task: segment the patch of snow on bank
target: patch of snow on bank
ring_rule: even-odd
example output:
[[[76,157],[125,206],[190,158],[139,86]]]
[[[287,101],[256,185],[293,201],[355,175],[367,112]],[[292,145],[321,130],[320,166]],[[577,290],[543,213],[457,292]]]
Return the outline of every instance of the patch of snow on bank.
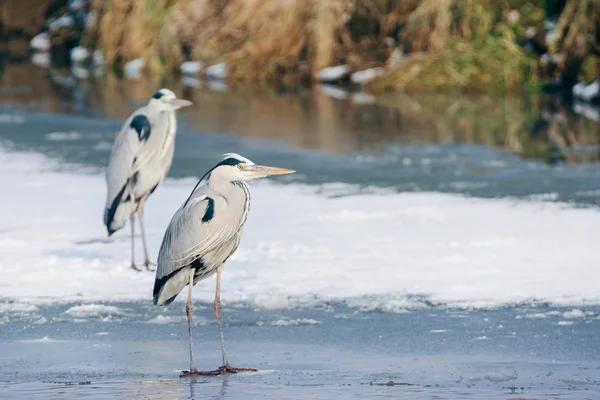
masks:
[[[344,190],[341,183],[322,186],[277,185],[264,181],[252,183],[252,209],[237,253],[227,262],[222,279],[222,300],[224,304],[244,304],[264,309],[316,306],[339,300],[363,311],[404,312],[434,306],[484,308],[531,301],[546,302],[561,306],[600,304],[600,259],[595,239],[600,221],[600,212],[593,209],[575,209],[561,203],[470,198],[440,193],[392,193],[384,191],[337,197],[326,197]],[[39,154],[0,152],[0,178],[6,188],[0,213],[0,274],[0,294],[19,303],[56,302],[151,301],[154,273],[131,270],[129,226],[108,238],[102,222],[105,192],[104,176],[51,171],[52,162]],[[146,203],[145,224],[151,258],[155,258],[170,218],[191,192],[196,179],[166,180]],[[123,310],[100,304],[85,304],[67,313],[78,318],[118,316]],[[195,286],[194,299],[209,303],[213,300],[214,282],[214,277]],[[136,239],[136,260],[143,261],[139,235]],[[185,294],[175,301],[178,308],[185,299]],[[562,319],[576,318],[575,310]]]

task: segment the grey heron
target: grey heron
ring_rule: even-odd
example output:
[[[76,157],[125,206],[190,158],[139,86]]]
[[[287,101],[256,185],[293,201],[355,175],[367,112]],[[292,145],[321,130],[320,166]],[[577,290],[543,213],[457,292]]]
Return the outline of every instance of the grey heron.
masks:
[[[225,262],[236,250],[239,244],[243,227],[248,216],[250,205],[250,191],[246,181],[267,176],[289,174],[295,172],[288,169],[255,165],[252,161],[237,154],[227,153],[220,162],[201,178],[184,204],[177,210],[168,226],[160,249],[153,293],[153,301],[155,305],[169,305],[186,286],[189,287],[186,310],[188,324],[190,363],[190,371],[183,371],[181,376],[196,375],[216,375],[256,370],[231,367],[228,363],[221,320],[220,290],[222,269]],[[192,288],[198,282],[207,278],[216,273],[216,286],[214,306],[221,343],[223,365],[218,370],[203,372],[195,369],[194,364],[192,336]]]
[[[146,200],[168,173],[172,162],[174,151],[174,141],[177,127],[175,111],[192,103],[186,100],[177,99],[174,93],[167,89],[162,89],[154,94],[147,105],[136,110],[126,121],[117,135],[112,148],[106,173],[107,195],[104,213],[104,223],[110,236],[116,231],[123,228],[128,218],[131,225],[131,267],[139,271],[135,264],[134,255],[134,233],[135,215],[138,214],[145,258],[145,266],[149,271],[151,263],[148,255],[143,222],[143,208]]]

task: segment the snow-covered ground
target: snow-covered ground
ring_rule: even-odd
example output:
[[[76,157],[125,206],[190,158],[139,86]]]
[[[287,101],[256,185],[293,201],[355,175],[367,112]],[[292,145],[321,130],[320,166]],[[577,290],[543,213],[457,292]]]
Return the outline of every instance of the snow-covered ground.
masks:
[[[565,306],[600,304],[600,255],[597,250],[600,213],[594,209],[576,209],[564,204],[504,199],[479,199],[436,193],[395,193],[380,191],[369,194],[346,196],[330,196],[344,189],[343,185],[318,186],[284,185],[264,181],[251,183],[253,195],[251,212],[239,250],[226,264],[222,286],[222,302],[232,305],[240,303],[263,309],[315,306],[338,300],[358,309],[401,312],[434,303],[452,307],[492,307],[531,301],[547,302]],[[102,221],[105,192],[104,177],[80,171],[57,172],[55,162],[39,154],[0,152],[0,181],[2,185],[2,206],[0,212],[0,297],[19,309],[44,302],[150,300],[155,275],[149,272],[138,273],[129,268],[130,250],[129,226],[108,239]],[[196,182],[191,179],[167,180],[151,197],[146,206],[146,228],[152,257],[156,256],[164,230],[173,213],[187,197]],[[195,297],[204,301],[212,301],[214,290],[213,278],[197,286]],[[136,258],[143,261],[139,235],[136,239]],[[85,307],[72,309],[73,316],[90,311]],[[297,322],[284,320],[283,325]]]

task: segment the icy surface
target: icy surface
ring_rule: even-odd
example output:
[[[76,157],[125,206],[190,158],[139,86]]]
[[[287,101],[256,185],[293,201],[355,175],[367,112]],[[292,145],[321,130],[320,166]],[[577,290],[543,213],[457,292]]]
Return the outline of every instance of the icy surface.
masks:
[[[228,261],[223,275],[222,300],[225,305],[244,304],[261,309],[279,309],[325,305],[329,302],[343,302],[357,309],[401,313],[434,305],[453,307],[482,308],[536,301],[575,308],[559,317],[571,321],[586,318],[575,305],[600,304],[600,268],[595,236],[600,222],[600,213],[593,209],[574,209],[564,204],[535,201],[486,200],[436,193],[388,193],[382,190],[374,194],[335,196],[344,185],[324,187],[276,184],[264,182],[252,182],[252,209],[238,252]],[[129,269],[130,246],[129,227],[107,238],[102,219],[105,191],[102,175],[57,172],[53,162],[39,154],[4,152],[0,153],[0,178],[4,185],[0,233],[0,294],[16,304],[38,304],[44,302],[150,300],[155,275],[149,272],[139,273]],[[194,187],[195,179],[169,180],[159,187],[147,203],[146,226],[151,256],[155,257],[169,219]],[[199,301],[212,302],[214,279],[197,286],[194,295]],[[110,310],[90,307],[71,311],[95,313],[96,317],[116,316]],[[142,261],[141,244],[136,236],[137,261]]]

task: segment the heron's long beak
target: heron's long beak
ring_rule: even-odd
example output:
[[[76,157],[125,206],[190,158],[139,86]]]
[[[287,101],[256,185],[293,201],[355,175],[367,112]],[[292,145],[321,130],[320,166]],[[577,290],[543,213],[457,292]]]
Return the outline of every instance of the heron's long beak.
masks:
[[[261,176],[282,175],[294,173],[296,171],[292,170],[283,168],[266,166],[255,165],[251,167],[250,172],[254,175]]]
[[[189,106],[193,104],[191,101],[180,99],[175,98],[175,99],[169,101],[169,105],[170,103],[176,110],[181,108]]]

